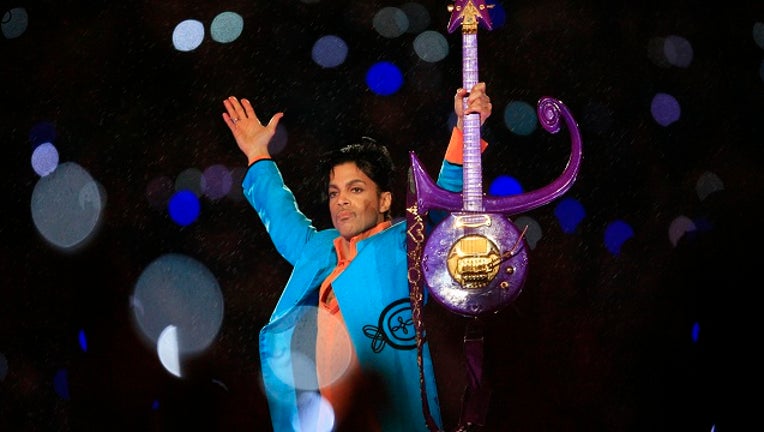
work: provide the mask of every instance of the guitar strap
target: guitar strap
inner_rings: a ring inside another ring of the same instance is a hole
[[[407,193],[406,217],[407,221],[407,247],[408,277],[412,315],[416,336],[417,360],[419,371],[421,397],[426,424],[430,431],[441,431],[432,416],[430,411],[424,374],[422,353],[426,338],[422,314],[424,303],[424,284],[421,266],[422,253],[426,235],[423,215],[419,213],[416,198],[416,189],[413,184],[413,180],[409,179],[410,184]],[[483,378],[483,362],[484,346],[483,324],[476,316],[465,326],[464,347],[468,382],[463,395],[459,424],[455,432],[468,432],[484,425],[489,403],[490,391]]]

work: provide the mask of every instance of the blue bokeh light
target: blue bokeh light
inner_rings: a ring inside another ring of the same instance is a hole
[[[493,5],[489,10],[489,15],[491,19],[493,27],[493,30],[503,27],[506,23],[506,11],[502,4],[494,1],[486,1],[486,5],[490,6]]]
[[[403,83],[403,75],[399,68],[393,63],[385,61],[381,61],[373,65],[368,71],[365,78],[366,83],[370,90],[379,95],[384,96],[390,95],[396,93],[401,87]]]
[[[563,232],[567,234],[574,233],[579,224],[585,217],[586,213],[582,204],[574,198],[568,197],[564,198],[555,206],[554,213],[558,221]]]
[[[508,175],[498,175],[491,183],[487,194],[495,196],[506,196],[515,195],[523,192],[523,189],[519,181]]]
[[[700,324],[697,322],[695,322],[692,327],[691,336],[693,343],[697,343],[699,341],[700,331]]]
[[[317,64],[323,68],[334,68],[344,63],[348,53],[348,47],[345,41],[341,38],[335,35],[325,35],[318,39],[313,45],[311,53],[312,60]]]
[[[627,223],[621,220],[615,220],[607,225],[604,237],[605,247],[614,255],[619,255],[622,245],[628,240],[634,236],[634,232],[631,226]]]
[[[61,399],[66,400],[70,400],[70,393],[69,386],[68,371],[62,368],[57,371],[54,377],[54,389],[56,393]]]
[[[187,226],[196,221],[200,213],[201,206],[198,197],[191,190],[180,190],[171,197],[168,203],[168,209],[171,219],[180,226]]]
[[[87,345],[87,341],[86,334],[83,328],[78,333],[78,340],[80,347],[83,352],[87,352],[88,348]]]
[[[657,93],[654,97],[651,103],[651,113],[655,121],[662,126],[666,127],[675,122],[678,121],[681,115],[681,108],[679,102],[671,95],[664,93]]]

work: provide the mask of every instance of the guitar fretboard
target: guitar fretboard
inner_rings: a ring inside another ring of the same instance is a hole
[[[480,117],[479,113],[471,113],[464,116],[463,133],[463,206],[465,211],[473,211],[480,212],[484,210],[483,202],[481,154]],[[463,57],[463,87],[469,91],[478,81],[478,61],[477,34],[463,33],[462,53]],[[463,105],[466,110],[467,103],[465,98]]]

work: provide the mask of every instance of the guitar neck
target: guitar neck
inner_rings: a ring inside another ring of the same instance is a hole
[[[481,152],[480,117],[479,113],[471,113],[464,116],[463,133],[463,206],[465,211],[483,211],[483,199]],[[462,57],[463,61],[463,87],[469,91],[478,81],[478,60],[477,37],[476,33],[463,33]],[[463,105],[467,109],[467,98],[464,98]]]

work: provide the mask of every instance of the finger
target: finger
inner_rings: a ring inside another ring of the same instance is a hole
[[[227,113],[223,113],[222,116],[224,121],[231,131],[234,132],[235,130],[235,122],[233,122],[231,116]]]
[[[243,108],[243,112],[244,112],[243,116],[248,118],[252,118],[258,121],[259,123],[259,120],[249,100],[245,98],[242,98],[241,103]]]
[[[479,87],[479,85],[476,85],[469,94],[468,102],[473,103],[479,100],[488,99],[488,97],[485,92],[484,89]]]
[[[470,95],[476,95],[474,94],[480,95],[485,94],[486,88],[486,84],[482,82],[478,82],[480,83],[475,84],[470,91]]]
[[[480,101],[472,104],[465,110],[465,114],[474,113],[479,113],[482,117],[487,118],[490,114],[492,110],[492,106],[490,102]]]
[[[224,100],[224,104],[228,109],[228,107],[235,112],[236,108],[241,106],[238,100],[235,96],[230,96]]]
[[[470,99],[469,97],[470,102],[471,102],[484,97],[487,97],[485,91],[485,84],[483,83],[478,83],[472,88],[469,94]]]
[[[267,126],[267,128],[275,132],[276,127],[277,127],[279,122],[283,116],[283,112],[278,112],[272,116]]]
[[[490,111],[491,107],[490,99],[486,95],[480,98],[469,102],[468,107],[468,112],[480,112],[481,114],[485,112]]]
[[[235,116],[235,109],[232,103],[229,98],[224,100],[223,103],[226,110],[226,114],[231,117]]]
[[[239,119],[246,118],[246,114],[244,109],[242,108],[241,104],[237,98],[231,95],[227,100],[230,105],[232,109],[229,113],[232,118]]]
[[[227,112],[226,112],[222,114],[222,116],[224,121],[231,131],[235,133],[237,129],[236,125],[240,120],[240,119],[235,113],[232,115]],[[230,111],[233,112],[233,109]]]

